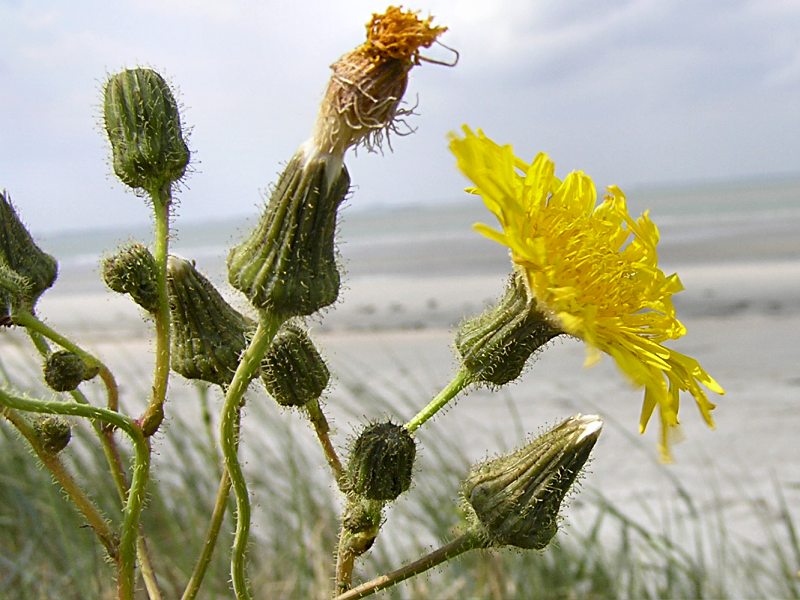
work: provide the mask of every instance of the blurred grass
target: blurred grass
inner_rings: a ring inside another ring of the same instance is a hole
[[[701,507],[675,480],[675,494],[656,509],[643,503],[636,519],[589,486],[574,496],[566,513],[566,525],[546,551],[539,553],[508,550],[473,552],[377,596],[382,598],[491,599],[530,598],[576,599],[581,598],[800,598],[800,543],[795,522],[778,485],[771,503],[749,500],[747,506],[766,533],[767,545],[757,545],[736,538],[725,525],[731,516],[721,498],[713,507]],[[243,452],[255,510],[249,568],[256,598],[297,599],[329,597],[340,504],[310,431],[297,414],[276,408],[262,393],[248,398]],[[39,599],[114,598],[113,571],[87,528],[6,421],[0,423],[0,598]],[[192,410],[175,411],[155,441],[156,462],[143,523],[165,598],[178,598],[190,574],[205,533],[219,477],[216,443],[215,390],[199,387]],[[453,536],[459,521],[455,496],[469,464],[460,449],[446,438],[424,444],[413,488],[388,510],[386,527],[357,570],[356,579],[364,580],[402,565]],[[118,516],[118,500],[90,427],[77,422],[72,443],[62,456],[108,514]],[[339,377],[339,395],[350,397],[351,422],[364,421],[363,414],[397,414],[398,407],[414,406],[423,390],[415,389],[413,373],[404,374],[404,386],[370,388],[352,372]],[[200,596],[206,599],[231,598],[227,555],[233,524],[230,510]],[[20,388],[38,387],[34,367],[10,383]]]

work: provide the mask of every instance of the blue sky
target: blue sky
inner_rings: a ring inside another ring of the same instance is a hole
[[[406,99],[418,104],[414,136],[393,139],[393,152],[352,156],[347,160],[354,185],[351,207],[403,203],[431,203],[458,198],[465,183],[447,149],[446,135],[466,122],[529,158],[542,149],[552,156],[561,175],[578,168],[590,174],[600,188],[615,182],[626,190],[652,184],[712,181],[800,173],[800,2],[796,0],[635,0],[629,1],[429,0],[406,5],[450,28],[441,41],[459,50],[462,58],[455,69],[426,64],[414,69]],[[310,132],[332,62],[363,40],[364,22],[387,5],[378,2],[157,0],[117,1],[0,0],[0,188],[5,188],[34,232],[147,223],[150,210],[112,176],[100,116],[100,97],[105,76],[123,67],[143,65],[159,69],[178,89],[193,152],[193,170],[179,196],[178,217],[190,221],[255,214],[282,165]],[[433,48],[432,55],[447,59],[447,51]]]

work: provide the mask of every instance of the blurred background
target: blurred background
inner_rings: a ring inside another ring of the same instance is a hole
[[[684,441],[674,447],[675,465],[657,464],[655,419],[643,437],[636,435],[642,392],[631,388],[610,361],[583,370],[584,345],[569,339],[551,344],[519,382],[496,393],[476,389],[420,430],[420,480],[391,516],[386,543],[372,552],[368,572],[391,568],[447,536],[457,519],[451,506],[467,464],[518,446],[525,437],[576,412],[599,413],[607,422],[582,492],[567,514],[565,532],[547,553],[488,559],[483,555],[443,573],[391,597],[462,597],[473,588],[480,597],[800,597],[800,451],[800,235],[800,4],[796,1],[458,1],[433,0],[408,6],[450,28],[440,40],[461,54],[456,68],[424,63],[412,71],[405,102],[419,113],[408,121],[417,131],[377,153],[359,152],[346,158],[354,187],[343,211],[337,247],[345,277],[339,302],[308,323],[335,376],[326,400],[341,452],[362,421],[381,418],[408,419],[448,382],[458,362],[452,349],[453,329],[499,297],[510,267],[505,249],[470,230],[475,221],[495,224],[478,199],[462,193],[465,182],[447,148],[447,135],[466,122],[529,159],[541,150],[550,153],[560,177],[577,168],[591,175],[599,190],[616,183],[626,192],[633,216],[649,209],[663,236],[658,253],[664,272],[678,271],[687,289],[675,298],[688,334],[673,346],[695,357],[729,392],[717,401],[717,431],[708,431],[688,397],[681,407]],[[43,249],[59,258],[59,280],[36,307],[48,322],[103,357],[122,381],[123,405],[134,414],[147,394],[152,326],[129,300],[106,291],[98,275],[98,260],[124,241],[150,241],[150,208],[112,176],[100,111],[105,77],[121,68],[142,65],[158,69],[178,91],[193,152],[191,170],[177,195],[172,250],[196,262],[240,311],[249,307],[226,283],[225,257],[230,246],[251,228],[281,168],[311,131],[332,62],[364,40],[364,23],[387,6],[379,2],[125,1],[112,3],[0,0],[0,181]],[[255,518],[260,557],[288,551],[283,541],[317,533],[298,497],[310,502],[328,542],[335,538],[335,497],[309,430],[300,420],[258,399],[245,426],[243,450],[260,504]],[[168,558],[198,542],[180,537],[203,529],[213,485],[204,463],[185,468],[199,454],[182,440],[197,436],[198,390],[177,376],[171,379],[168,433],[158,440],[161,492],[154,492],[152,517],[184,515],[149,527]],[[38,551],[52,540],[32,540],[21,514],[44,533],[43,514],[28,510],[25,492],[48,489],[44,473],[5,487],[16,503],[1,501],[0,523],[21,525],[0,542],[0,592],[17,589],[27,568],[22,551]],[[0,362],[7,380],[24,389],[40,389],[39,358],[16,329],[0,334]],[[42,560],[43,570],[70,571],[76,586],[86,579],[75,565],[47,563],[76,555],[70,550]],[[329,547],[321,547],[315,582],[328,585]],[[289,577],[280,560],[264,560],[263,577]],[[296,597],[311,597],[300,551]],[[228,590],[224,556],[213,589]],[[447,62],[453,54],[435,45],[425,55]],[[29,458],[23,451],[7,459],[15,470]],[[267,476],[291,469],[279,487]],[[297,510],[290,520],[278,509],[289,502]],[[71,549],[73,529],[64,526],[63,543]],[[105,566],[99,554],[92,566],[103,579]],[[214,443],[201,446],[213,463]],[[272,448],[268,468],[258,461]]]
[[[800,4],[793,0],[674,1],[638,0],[603,2],[431,0],[405,6],[451,28],[440,40],[461,53],[457,69],[425,64],[413,71],[406,100],[420,115],[409,120],[418,133],[403,139],[395,138],[386,158],[362,151],[348,162],[354,183],[353,210],[384,205],[441,203],[459,198],[463,182],[447,149],[446,135],[466,123],[515,148],[522,157],[548,151],[562,175],[577,168],[589,173],[602,188],[615,182],[628,192],[642,186],[800,175]],[[125,193],[111,175],[102,128],[100,100],[105,76],[122,68],[141,65],[157,68],[180,90],[185,124],[192,128],[193,173],[187,178],[179,213],[184,222],[252,214],[282,165],[310,132],[333,60],[363,41],[365,22],[387,5],[372,1],[322,2],[136,0],[110,3],[99,0],[74,2],[3,0],[0,4],[0,185],[9,190],[34,232],[149,222],[149,211]],[[436,45],[425,54],[450,61],[451,51]]]

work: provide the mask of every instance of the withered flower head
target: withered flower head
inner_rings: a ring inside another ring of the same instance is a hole
[[[320,109],[313,135],[313,144],[317,151],[342,155],[348,147],[361,144],[371,151],[380,146],[385,134],[389,132],[402,133],[396,128],[404,116],[410,114],[411,110],[398,108],[406,89],[409,71],[422,60],[420,48],[429,48],[447,28],[431,25],[433,18],[420,19],[416,12],[403,10],[399,7],[390,6],[384,14],[374,14],[366,26],[367,40],[357,48],[341,57],[331,68],[333,72]]]

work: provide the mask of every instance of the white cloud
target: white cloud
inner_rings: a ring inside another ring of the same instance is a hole
[[[561,169],[582,168],[604,182],[632,183],[735,176],[797,169],[800,91],[800,11],[796,2],[618,0],[611,3],[514,0],[433,0],[412,5],[450,28],[442,41],[462,53],[455,69],[425,64],[413,70],[407,99],[419,98],[418,134],[395,141],[395,153],[384,158],[363,154],[349,161],[358,190],[353,204],[457,196],[463,183],[447,152],[445,135],[465,121],[515,145],[523,155],[548,149]],[[87,211],[71,214],[88,222],[146,220],[147,212],[115,185],[110,191],[105,144],[97,126],[99,95],[106,72],[142,63],[161,69],[180,90],[198,164],[184,197],[184,217],[250,211],[281,165],[310,130],[332,61],[363,39],[364,23],[385,3],[363,0],[349,2],[167,1],[74,2],[68,5],[47,1],[6,3],[0,7],[5,36],[0,37],[0,186],[9,187],[16,199],[28,198],[27,219],[44,227],[64,224],[52,221],[51,198],[67,193]],[[450,58],[444,48],[430,48],[432,56]]]

